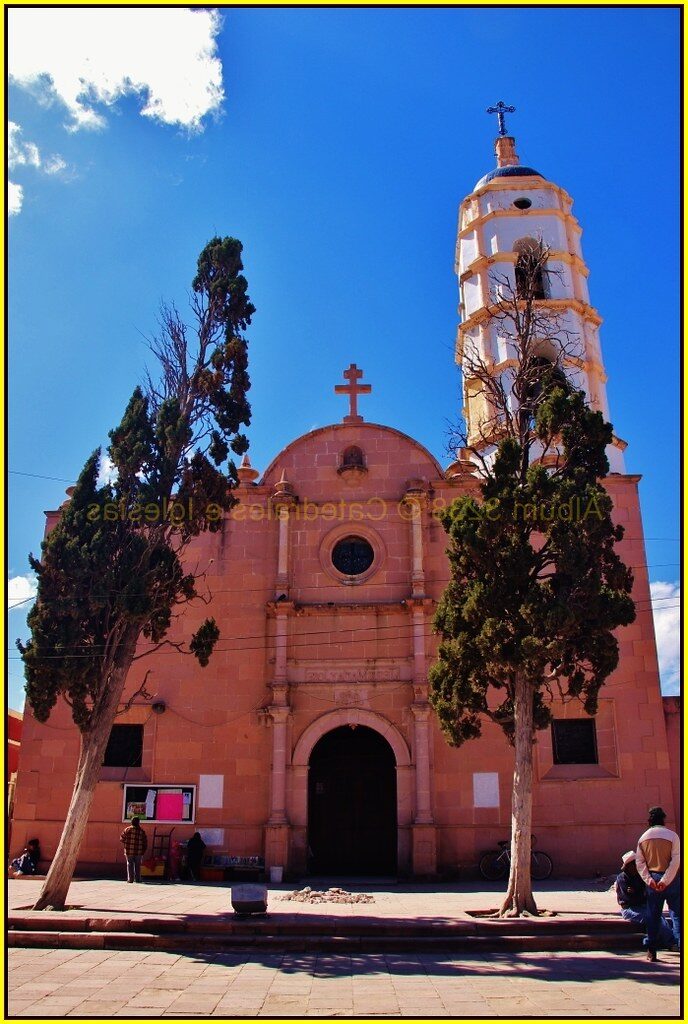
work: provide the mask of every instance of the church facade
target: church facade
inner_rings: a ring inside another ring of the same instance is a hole
[[[82,864],[106,867],[120,858],[118,837],[126,818],[139,813],[147,827],[183,840],[199,829],[215,857],[259,857],[293,877],[322,874],[432,877],[474,872],[481,853],[509,836],[513,752],[500,729],[487,722],[481,738],[456,749],[447,746],[427,701],[427,678],[437,642],[432,632],[433,610],[447,582],[446,534],[434,513],[478,484],[474,465],[464,456],[445,468],[421,445],[396,429],[366,421],[358,408],[369,388],[353,363],[336,389],[349,405],[342,421],[310,432],[287,445],[261,474],[244,458],[235,506],[220,532],[198,538],[190,556],[205,572],[211,603],[187,609],[172,639],[187,639],[211,613],[222,634],[208,668],[165,647],[134,666],[124,699],[144,687],[113,728],[82,852]],[[613,440],[607,486],[626,534],[619,550],[635,576],[636,622],[619,632],[621,663],[602,691],[598,714],[591,719],[576,702],[554,707],[554,724],[536,735],[533,816],[537,845],[551,855],[559,876],[612,871],[644,829],[648,807],[660,803],[675,822],[673,791],[678,777],[677,744],[668,742],[660,687],[636,475],[625,473],[622,440]],[[461,296],[457,359],[461,363],[469,345],[501,373],[509,367],[509,345],[488,315],[494,272],[513,280],[520,252],[538,238],[547,243],[552,270],[541,298],[581,340],[581,352],[570,368],[592,405],[608,415],[597,311],[591,306],[578,226],[566,191],[518,161],[513,138],[501,134],[496,143],[497,167],[480,180],[460,206],[456,263]],[[13,843],[37,835],[48,859],[56,848],[72,789],[79,739],[64,703],[43,726],[26,713],[14,811]],[[485,400],[464,371],[464,412],[470,433],[478,431]],[[60,514],[48,513],[48,530]]]

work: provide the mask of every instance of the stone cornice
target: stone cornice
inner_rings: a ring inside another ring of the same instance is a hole
[[[544,216],[554,216],[567,223],[578,235],[582,235],[582,228],[573,214],[559,207],[550,207],[542,208],[532,207],[524,211],[519,211],[512,208],[494,209],[478,215],[458,230],[458,239],[471,233],[475,228],[495,219],[506,217],[513,218],[517,217],[525,221],[529,218],[540,218]]]
[[[594,307],[570,296],[564,299],[551,299],[535,300],[534,304],[535,308],[549,308],[555,310],[570,310],[579,314],[581,318],[592,323],[598,327],[603,323],[602,318]],[[488,306],[482,306],[459,324],[456,352],[459,353],[460,338],[468,331],[492,319],[500,308],[496,303]]]
[[[300,616],[346,614],[359,614],[363,612],[376,611],[387,613],[405,613],[408,599],[402,599],[395,601],[332,602],[295,602],[293,614]],[[298,590],[298,585],[294,588]]]
[[[459,260],[455,259],[455,270],[462,283],[482,269],[487,269],[499,263],[505,263],[516,264],[519,255],[512,251],[506,251],[476,257],[463,271],[459,273]],[[589,270],[583,260],[578,255],[560,250],[549,252],[548,262],[559,262],[574,267],[585,278],[589,278]]]
[[[512,178],[497,178],[477,188],[466,196],[460,205],[460,212],[469,205],[471,201],[491,192],[508,191],[519,191],[510,183],[516,180],[516,175]],[[517,180],[527,182],[527,188],[535,187],[539,190],[550,189],[558,195],[563,205],[573,205],[573,199],[562,187],[537,175],[524,175]]]

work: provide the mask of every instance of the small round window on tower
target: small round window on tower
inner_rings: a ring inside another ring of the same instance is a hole
[[[528,209],[533,205],[530,199],[524,197],[514,200],[513,205],[515,207],[522,210]]]

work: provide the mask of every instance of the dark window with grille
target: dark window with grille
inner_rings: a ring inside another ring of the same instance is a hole
[[[113,725],[104,756],[103,765],[106,767],[141,767],[142,763],[143,743],[143,725]]]
[[[583,719],[559,720],[555,719],[552,723],[553,764],[598,764],[598,759],[595,723],[593,719]]]
[[[332,561],[336,569],[343,574],[354,576],[364,573],[372,564],[374,560],[374,551],[369,542],[362,538],[353,536],[339,540],[332,551]]]

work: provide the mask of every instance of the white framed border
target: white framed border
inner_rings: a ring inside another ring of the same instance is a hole
[[[197,785],[179,783],[159,784],[143,782],[123,783],[123,791],[121,819],[124,824],[132,820],[125,816],[127,802],[127,789],[131,788],[161,791],[168,790],[193,790],[192,816],[187,819],[165,819],[140,817],[141,824],[164,824],[179,825],[194,824],[196,820],[197,804]]]

